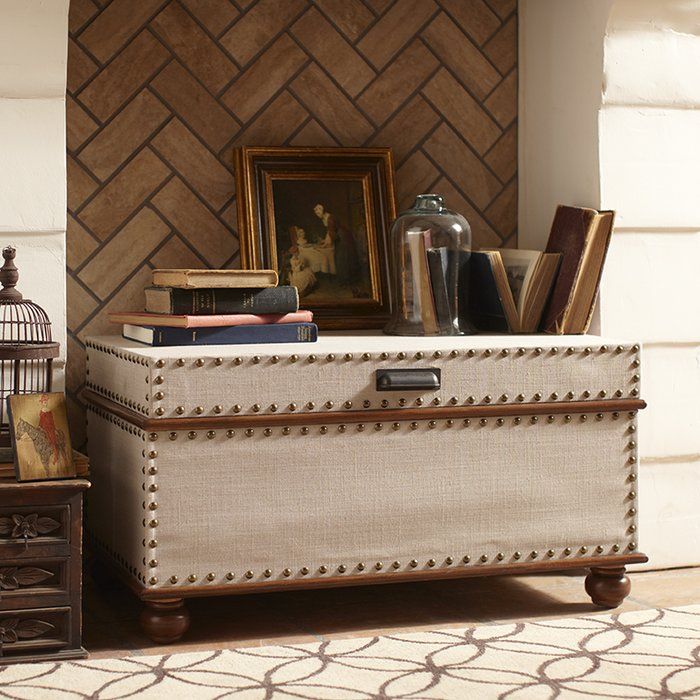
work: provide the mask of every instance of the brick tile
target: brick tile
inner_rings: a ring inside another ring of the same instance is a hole
[[[370,24],[374,19],[374,15],[361,0],[316,0],[316,4],[323,12],[350,41],[355,41],[358,37]]]
[[[391,145],[396,164],[400,164],[415,147],[416,143],[420,142],[438,122],[440,118],[437,113],[420,95],[416,95],[390,119],[384,127],[373,136],[370,145],[380,146]]]
[[[96,294],[103,299],[116,289],[129,274],[141,264],[170,232],[168,226],[150,209],[142,209],[118,234],[102,247],[100,251],[79,273],[80,280]],[[106,270],[110,271],[109,275],[104,274]]]
[[[517,21],[515,15],[506,22],[492,38],[488,41],[484,47],[484,51],[489,58],[504,75],[516,65],[517,59]]]
[[[66,251],[67,265],[69,269],[74,269],[81,265],[84,261],[98,246],[97,242],[73,215],[68,214],[67,218]]]
[[[75,100],[69,95],[66,96],[66,135],[67,147],[69,151],[75,151],[91,136],[95,133],[99,126]]]
[[[99,184],[72,156],[67,155],[67,201],[69,210],[74,211],[80,207],[90,195],[91,195],[99,188]]]
[[[218,35],[238,16],[239,12],[229,0],[180,0],[200,22],[214,35]]]
[[[220,217],[226,226],[228,227],[238,235],[237,230],[237,208],[235,199],[220,212]]]
[[[433,54],[419,41],[408,46],[387,69],[383,71],[358,99],[359,106],[373,119],[376,124],[381,124],[432,74],[439,64]]]
[[[502,182],[506,182],[514,176],[517,170],[517,125],[513,124],[502,136],[484,159],[489,166],[496,174]]]
[[[141,206],[143,202],[170,174],[169,168],[147,147],[123,168],[112,181],[81,211],[80,220],[92,233],[102,239],[107,237],[136,209]],[[110,277],[114,274],[112,270]]]
[[[392,0],[366,0],[368,5],[378,14],[382,13],[391,3]]]
[[[411,40],[419,29],[437,9],[437,5],[431,0],[398,0],[391,8],[368,32],[356,46],[377,69],[383,68],[394,55],[400,51],[407,42]]]
[[[152,201],[154,207],[166,218],[170,225],[190,242],[211,267],[220,267],[237,249],[237,240],[230,229],[225,226],[201,203],[197,197],[179,178],[175,178],[154,197]]]
[[[67,57],[69,69],[67,76],[67,88],[69,93],[74,93],[96,74],[98,70],[98,66],[78,44],[71,37],[68,41],[68,48]]]
[[[518,86],[517,71],[512,71],[493,92],[486,101],[485,104],[498,121],[504,127],[511,123],[517,114],[518,90]]]
[[[413,202],[417,195],[428,191],[440,174],[433,164],[418,150],[406,160],[396,173],[398,206],[400,210],[408,208]]]
[[[175,0],[154,18],[150,25],[175,54],[180,58],[191,72],[210,90],[217,92],[225,86],[236,74],[238,70],[235,65],[183,8],[180,3]]]
[[[301,126],[308,117],[308,112],[295,98],[285,91],[277,97],[251,125],[240,133],[233,142],[235,146],[248,145],[273,146],[284,144],[294,131]]]
[[[446,11],[465,33],[469,35],[477,44],[481,45],[492,35],[497,31],[501,23],[499,18],[483,0],[440,0],[442,8]]]
[[[504,239],[510,235],[517,227],[517,183],[513,180],[495,199],[484,212],[486,216],[493,224]]]
[[[152,270],[145,264],[139,266],[134,273],[134,267],[127,272],[132,275],[125,283],[120,283],[119,289],[109,301],[101,309],[78,333],[78,337],[82,342],[89,336],[108,334],[114,334],[119,328],[108,320],[108,313],[112,311],[139,311],[145,309],[145,299],[144,288],[152,283]]]
[[[318,147],[325,146],[334,147],[339,145],[337,141],[315,120],[312,119],[296,134],[290,142],[290,146],[301,147],[313,146]]]
[[[497,123],[490,117],[473,97],[465,90],[461,86],[449,72],[443,68],[425,86],[422,93],[462,137],[470,143],[481,155],[494,144],[501,134],[501,130]]]
[[[110,59],[138,32],[145,21],[156,11],[162,0],[113,0],[91,23],[81,34],[80,39],[81,44],[103,63]]]
[[[213,149],[217,150],[224,146],[238,130],[239,126],[235,119],[191,75],[178,62],[172,62],[152,81],[151,86],[178,116],[206,143]]]
[[[68,330],[74,332],[97,307],[99,305],[92,296],[79,284],[75,281],[71,275],[66,275],[66,291],[67,297],[72,301],[67,306],[66,311],[67,315],[66,322]]]
[[[260,0],[243,15],[221,38],[221,43],[241,65],[245,65],[299,14],[306,5],[305,0],[285,0],[281,2],[277,0]]]
[[[234,182],[232,173],[225,168],[179,120],[174,119],[152,140],[152,145],[166,160],[184,180],[188,182],[215,210],[221,208],[234,193]]]
[[[288,35],[284,34],[271,45],[249,68],[239,75],[235,81],[222,97],[223,101],[235,115],[245,122],[252,118],[256,112],[284,86],[287,82],[304,64],[308,60],[306,55]]]
[[[86,425],[84,408],[76,398],[68,393],[66,397],[66,408],[72,446],[76,449],[83,451],[86,440]],[[72,358],[67,362],[74,362]],[[67,392],[71,391],[70,385]]]
[[[104,120],[112,115],[121,105],[138,91],[144,84],[169,58],[168,51],[152,36],[147,31],[143,31],[86,87],[79,94],[81,101],[99,118]]]
[[[447,207],[463,215],[470,225],[472,233],[472,248],[497,247],[501,244],[501,239],[495,230],[469,202],[459,190],[446,178],[441,178],[434,187],[434,191],[442,195],[445,199],[445,203]]]
[[[370,124],[317,66],[313,65],[305,69],[292,83],[293,92],[301,99],[303,103],[340,143],[347,146],[354,146],[362,144],[372,134],[372,128]]]
[[[474,44],[468,40],[456,24],[445,13],[440,13],[428,26],[423,32],[423,36],[431,48],[446,66],[451,69],[460,80],[479,98],[484,98],[497,85],[501,78],[497,70],[491,65]]]
[[[67,342],[66,388],[70,391],[76,392],[83,386],[85,379],[85,373],[86,365],[84,349],[73,337],[69,336]],[[71,441],[75,444],[75,437],[71,430]]]
[[[172,268],[200,268],[205,265],[205,261],[193,252],[191,248],[186,245],[181,238],[177,236],[173,236],[151,257],[150,264],[157,268],[169,269]]]
[[[69,22],[68,26],[70,34],[74,34],[80,30],[88,21],[98,13],[99,9],[95,3],[91,0],[71,0],[69,10]]]
[[[146,90],[143,90],[100,132],[98,136],[86,146],[80,154],[80,160],[99,180],[105,180],[142,145],[155,130],[169,117],[169,113],[159,100]]]
[[[479,208],[487,206],[500,191],[501,187],[497,179],[481,162],[448,125],[442,124],[430,137],[423,146],[424,150],[437,162],[443,171],[449,174],[459,187],[474,203]]]
[[[498,14],[501,19],[505,19],[509,15],[516,10],[517,4],[517,0],[486,0],[489,5],[496,14]]]
[[[357,52],[317,9],[312,7],[291,27],[292,34],[304,45],[314,58],[333,78],[338,84],[352,96],[356,95],[375,77],[375,73]]]

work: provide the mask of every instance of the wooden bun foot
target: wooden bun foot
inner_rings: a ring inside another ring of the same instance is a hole
[[[621,604],[630,592],[631,588],[631,581],[625,574],[626,569],[623,565],[618,567],[602,568],[596,567],[592,568],[590,573],[585,580],[585,589],[595,605],[607,608],[615,608]]]
[[[154,642],[164,644],[178,641],[186,632],[190,624],[190,616],[184,604],[183,599],[164,599],[162,600],[146,601],[140,616],[140,623],[145,634]]]

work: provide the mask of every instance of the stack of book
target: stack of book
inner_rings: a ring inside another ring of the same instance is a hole
[[[275,270],[235,270],[163,269],[153,271],[152,286],[145,288],[146,305],[145,312],[113,312],[108,315],[112,323],[123,324],[123,337],[148,345],[163,346],[313,342],[317,341],[317,330],[311,311],[299,311],[299,294],[294,286],[277,286],[278,278]]]

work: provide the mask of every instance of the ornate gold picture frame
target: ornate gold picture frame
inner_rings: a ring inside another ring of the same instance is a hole
[[[392,154],[389,148],[321,148],[243,147],[235,152],[238,217],[242,267],[248,269],[276,269],[282,283],[298,287],[301,308],[313,310],[315,322],[325,329],[381,328],[389,318],[390,304],[387,237],[390,223],[396,216]]]

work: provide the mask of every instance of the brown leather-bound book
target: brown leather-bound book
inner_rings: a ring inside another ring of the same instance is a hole
[[[599,287],[603,266],[612,232],[614,219],[614,211],[598,211],[594,209],[560,205],[556,211],[545,253],[561,253],[561,263],[558,275],[541,323],[541,331],[556,334],[581,334],[588,330]]]

